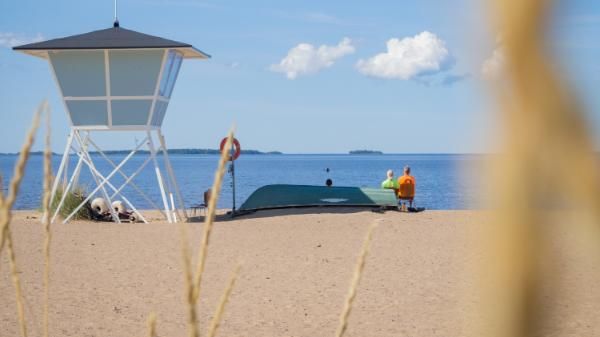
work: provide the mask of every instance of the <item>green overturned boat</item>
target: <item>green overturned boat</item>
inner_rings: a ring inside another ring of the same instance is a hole
[[[388,189],[349,187],[334,187],[307,185],[297,185],[277,184],[275,185],[268,185],[261,187],[252,193],[239,209],[240,212],[282,208],[331,206],[358,207],[385,208],[397,207],[398,205],[396,198],[393,191]]]

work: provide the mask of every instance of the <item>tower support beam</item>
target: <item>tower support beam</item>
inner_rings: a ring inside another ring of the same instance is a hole
[[[169,223],[175,222],[179,219],[187,219],[183,198],[177,184],[167,151],[163,135],[157,130],[147,130],[146,135],[142,141],[137,143],[127,156],[117,163],[107,155],[92,137],[93,132],[89,130],[79,130],[73,127],[68,138],[64,153],[51,191],[51,198],[53,202],[58,193],[60,183],[64,185],[60,199],[50,221],[54,222],[64,205],[68,194],[74,190],[78,183],[81,170],[84,166],[88,168],[95,186],[83,201],[64,219],[63,223],[69,222],[82,207],[87,207],[91,199],[98,194],[104,199],[110,208],[111,217],[115,222],[120,223],[119,214],[112,208],[112,201],[116,198],[122,199],[126,206],[136,214],[138,219],[146,223],[146,219],[136,207],[131,200],[124,195],[124,189],[128,186],[133,187],[146,201],[163,214]],[[163,207],[159,207],[133,180],[152,162],[155,173],[162,200]],[[149,150],[149,156],[130,174],[126,174],[123,169],[138,151],[144,147]],[[90,148],[110,165],[111,171],[107,174],[101,173],[95,162],[99,159],[91,155]],[[172,198],[172,189],[174,189],[177,197],[178,205],[181,209],[183,216],[179,213],[180,209],[168,201]],[[77,163],[72,172],[69,173],[68,164],[72,156],[77,156]],[[159,154],[163,155],[166,177],[163,173],[157,158]],[[125,179],[116,187],[112,180],[118,175]],[[157,148],[153,135],[158,138],[159,145]]]

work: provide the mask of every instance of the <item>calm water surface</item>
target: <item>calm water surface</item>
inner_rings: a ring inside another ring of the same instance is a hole
[[[243,155],[236,162],[236,203],[238,208],[254,190],[264,185],[277,183],[323,185],[327,178],[331,178],[336,186],[378,187],[385,176],[386,171],[391,168],[399,175],[404,165],[410,165],[417,180],[417,205],[432,209],[466,209],[476,207],[481,192],[476,183],[479,179],[479,168],[483,157],[475,155],[412,155]],[[201,201],[203,192],[211,186],[218,159],[216,155],[171,155],[170,159],[187,206]],[[34,209],[39,207],[43,175],[42,170],[43,156],[36,155],[31,157],[16,205],[16,209]],[[134,180],[138,187],[144,191],[158,204],[162,204],[154,170],[151,163]],[[11,174],[17,157],[13,155],[1,155],[0,160],[0,169],[4,182],[4,189]],[[227,175],[224,182],[222,197],[219,201],[219,208],[230,208],[232,204],[231,176]],[[138,209],[152,208],[133,188],[127,187],[122,192]],[[129,175],[134,172],[143,163],[147,156],[137,154],[122,170]],[[79,183],[91,192],[95,187],[88,169],[84,166]],[[93,155],[93,159],[97,169],[106,176],[111,170],[111,166],[102,157]],[[117,174],[111,182],[117,187],[125,180]],[[60,162],[60,156],[54,156],[53,161],[55,173]],[[125,157],[114,155],[109,157],[117,163]],[[76,161],[73,157],[69,165],[70,172],[74,169]],[[326,168],[331,169],[328,174]]]

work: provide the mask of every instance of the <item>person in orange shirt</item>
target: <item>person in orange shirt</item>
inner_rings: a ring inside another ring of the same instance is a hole
[[[411,207],[414,199],[415,193],[416,181],[414,177],[410,175],[411,171],[409,166],[404,166],[404,175],[398,178],[398,183],[399,187],[398,194],[398,199],[403,200],[409,201],[409,207]]]

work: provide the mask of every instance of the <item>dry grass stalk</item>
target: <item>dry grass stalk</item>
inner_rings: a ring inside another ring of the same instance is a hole
[[[347,330],[348,320],[357,291],[358,286],[362,276],[366,261],[367,256],[368,256],[373,234],[376,224],[374,223],[369,227],[360,253],[357,260],[349,289],[340,318],[339,324],[335,336],[338,337],[342,337]]]
[[[194,286],[196,290],[195,294],[195,298],[197,301],[199,295],[201,282],[205,264],[207,250],[215,216],[218,198],[221,190],[223,177],[224,177],[226,165],[230,155],[230,149],[234,136],[233,129],[228,134],[227,139],[220,158],[218,168],[215,174],[215,178],[211,189],[211,193],[208,205],[207,214],[205,220],[198,258],[194,282]]]
[[[45,259],[44,264],[44,274],[43,278],[44,288],[43,330],[45,337],[49,337],[49,295],[50,273],[50,249],[51,239],[50,216],[50,201],[51,187],[53,178],[52,173],[52,161],[51,138],[51,112],[49,107],[46,108],[46,131],[44,157],[44,163],[43,202],[42,206],[43,210],[43,214],[42,223],[44,227],[45,236],[44,247],[44,255]]]
[[[0,198],[0,255],[6,241],[5,233],[6,229],[9,225],[11,218],[11,210],[17,196],[21,182],[25,172],[25,166],[29,158],[31,148],[34,142],[36,133],[40,123],[40,118],[42,111],[47,107],[47,102],[45,101],[37,108],[29,130],[26,136],[25,142],[20,151],[19,157],[15,166],[13,177],[10,182],[7,196]]]
[[[179,226],[180,230],[182,255],[183,263],[185,287],[186,299],[188,307],[188,328],[189,336],[194,337],[198,336],[197,316],[196,309],[196,303],[194,299],[194,287],[192,269],[191,255],[189,247],[188,232],[186,223],[180,222]]]
[[[208,204],[208,208],[203,229],[202,237],[199,249],[197,266],[195,275],[192,273],[191,264],[191,256],[189,249],[187,229],[183,223],[180,228],[182,240],[182,253],[183,257],[187,303],[188,305],[188,331],[190,337],[198,337],[199,335],[196,305],[198,301],[202,276],[204,269],[209,240],[216,211],[216,206],[221,187],[226,165],[229,158],[229,150],[231,146],[233,138],[233,129],[228,134],[227,141],[221,154],[218,166],[211,191],[211,195]]]
[[[23,337],[27,337],[27,330],[25,318],[23,294],[19,276],[11,230],[10,231],[11,210],[16,199],[25,170],[25,166],[29,158],[31,148],[34,142],[36,133],[39,126],[40,116],[43,111],[47,109],[47,102],[43,101],[37,109],[35,114],[24,144],[21,149],[19,157],[15,166],[14,175],[10,182],[9,190],[7,196],[0,199],[0,255],[6,242],[9,259],[11,276],[15,289],[16,302],[20,331]]]
[[[27,329],[25,317],[23,294],[22,288],[19,276],[19,273],[16,261],[16,257],[14,251],[11,229],[7,227],[6,232],[7,252],[9,256],[9,262],[11,275],[13,282],[15,290],[16,303],[17,307],[17,313],[19,324],[19,328],[22,336],[25,337],[27,336]]]
[[[216,334],[216,332],[220,325],[224,311],[226,305],[239,275],[240,265],[238,264],[234,269],[231,276],[228,284],[225,290],[220,299],[219,304],[216,309],[213,317],[210,323],[209,328],[207,333],[207,337],[214,337]]]
[[[150,313],[150,314],[147,321],[148,329],[148,336],[151,337],[157,337],[156,328],[157,317],[155,313]]]
[[[550,224],[543,206],[549,202],[561,202],[560,197],[577,205],[577,213],[587,215],[587,220],[573,225],[573,230],[597,243],[599,237],[600,209],[600,176],[591,139],[580,110],[556,73],[556,68],[548,58],[549,52],[545,45],[546,21],[550,16],[552,2],[543,0],[494,0],[493,5],[494,17],[497,22],[497,31],[501,32],[505,59],[503,83],[497,87],[504,138],[504,154],[496,164],[493,180],[497,183],[491,195],[497,195],[499,208],[496,225],[489,228],[486,249],[490,251],[493,268],[485,267],[484,272],[495,284],[488,292],[489,300],[482,305],[490,309],[490,321],[485,324],[492,329],[484,335],[511,337],[535,335],[546,318],[540,305],[542,281],[556,283],[552,276],[544,273],[540,266],[541,256],[548,240],[544,232]],[[560,194],[548,187],[556,188],[556,177],[561,177]],[[561,160],[554,160],[558,152]]]

